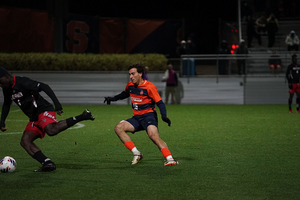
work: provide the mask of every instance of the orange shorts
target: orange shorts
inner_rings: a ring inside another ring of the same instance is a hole
[[[39,138],[43,138],[46,134],[46,131],[45,133],[44,129],[48,124],[57,123],[56,114],[56,112],[52,111],[46,111],[43,113],[39,114],[38,119],[37,121],[33,122],[29,122],[26,127],[24,131],[28,131],[32,132],[37,135],[41,137]]]

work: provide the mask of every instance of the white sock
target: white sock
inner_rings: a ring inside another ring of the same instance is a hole
[[[131,151],[132,151],[134,155],[138,155],[141,154],[140,151],[139,152],[135,146]]]
[[[168,155],[167,159],[166,157],[167,161],[171,161],[174,160],[171,154],[169,157]]]

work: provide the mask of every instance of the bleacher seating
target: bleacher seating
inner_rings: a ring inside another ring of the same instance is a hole
[[[279,27],[278,31],[276,35],[276,40],[274,45],[270,50],[268,47],[268,37],[266,33],[261,35],[262,44],[263,45],[259,46],[257,39],[253,37],[252,44],[253,47],[249,48],[250,53],[249,57],[252,54],[260,55],[260,59],[249,59],[248,64],[248,74],[266,74],[271,72],[268,65],[268,58],[271,54],[273,49],[276,49],[282,59],[283,69],[282,67],[281,73],[285,73],[285,68],[291,61],[290,56],[295,52],[287,52],[287,48],[285,42],[285,38],[293,29],[300,38],[300,20],[294,20],[279,20]],[[247,42],[247,23],[243,21],[242,26],[242,38]]]

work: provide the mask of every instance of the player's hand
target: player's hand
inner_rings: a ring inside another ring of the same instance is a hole
[[[110,105],[111,101],[115,100],[112,98],[114,97],[104,97],[105,99],[103,103],[107,103],[107,105]]]
[[[63,112],[63,110],[57,110],[56,112],[60,117]]]
[[[289,89],[293,89],[293,87],[292,83],[289,83],[288,85]]]
[[[169,127],[171,124],[171,120],[167,117],[162,117],[162,120],[168,124]]]
[[[1,127],[1,131],[3,132],[7,130],[7,128],[3,127]]]

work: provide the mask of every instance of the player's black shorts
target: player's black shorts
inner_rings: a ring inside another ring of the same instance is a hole
[[[127,121],[134,126],[135,130],[133,133],[136,132],[140,131],[145,130],[147,131],[147,127],[150,125],[154,125],[154,126],[158,127],[157,113],[155,112],[150,112],[152,113],[147,113],[143,115],[138,115],[132,117],[132,118],[125,120]]]

